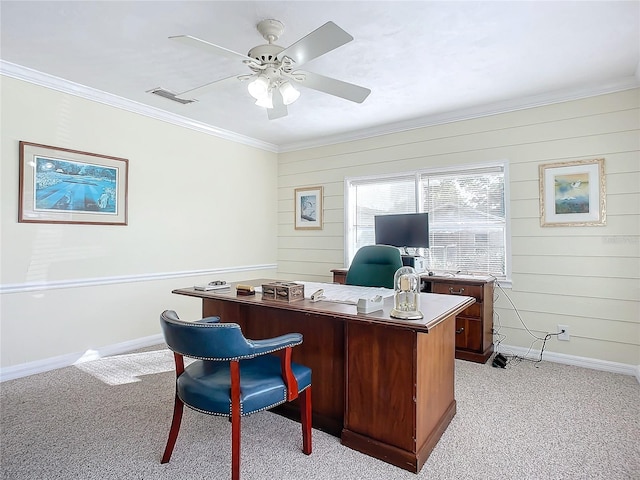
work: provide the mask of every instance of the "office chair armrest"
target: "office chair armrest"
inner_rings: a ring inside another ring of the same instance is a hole
[[[257,356],[266,354],[301,344],[303,339],[302,335],[298,333],[291,333],[286,335],[260,340],[247,340],[253,348],[253,354]]]
[[[292,401],[298,397],[298,382],[293,372],[291,363],[292,347],[288,347],[279,352],[281,363],[281,374],[287,389],[287,401]]]
[[[298,394],[298,383],[292,370],[291,361],[292,347],[296,346],[302,343],[303,338],[302,334],[296,333],[291,333],[284,335],[262,340],[247,340],[254,347],[254,354],[257,356],[278,351],[281,361],[281,372],[283,380],[287,388],[287,402],[297,398]]]

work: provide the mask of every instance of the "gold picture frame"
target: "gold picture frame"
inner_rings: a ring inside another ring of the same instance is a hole
[[[294,211],[294,226],[296,230],[321,230],[323,227],[323,186],[316,187],[296,188],[294,192],[294,202],[295,206]]]
[[[97,225],[127,225],[128,179],[128,159],[109,156],[40,144],[19,141],[19,192],[18,223],[29,223],[86,224]]]
[[[564,226],[606,226],[606,196],[604,162],[604,158],[539,165],[540,215],[541,227]]]

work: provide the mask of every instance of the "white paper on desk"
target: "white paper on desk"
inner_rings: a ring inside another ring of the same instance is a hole
[[[394,295],[394,290],[381,287],[367,287],[329,283],[321,283],[300,281],[296,281],[295,283],[304,285],[304,290],[305,298],[309,300],[313,293],[320,289],[324,290],[324,298],[321,300],[332,302],[356,305],[359,299],[364,298],[368,299],[379,295],[385,298],[390,297]]]

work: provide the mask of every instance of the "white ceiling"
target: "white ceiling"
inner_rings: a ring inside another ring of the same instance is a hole
[[[280,151],[353,138],[624,89],[640,85],[640,1],[495,1],[349,1],[256,1],[2,1],[0,5],[2,73],[151,114]],[[304,69],[370,88],[372,93],[361,105],[305,88],[285,118],[269,121],[263,108],[255,106],[243,82],[234,82],[199,97],[198,102],[184,106],[146,92],[159,86],[179,93],[223,77],[251,72],[244,64],[169,40],[168,36],[188,34],[244,54],[252,47],[265,42],[254,26],[267,17],[283,21],[286,29],[277,43],[285,48],[330,20],[354,36],[353,41],[306,64]]]

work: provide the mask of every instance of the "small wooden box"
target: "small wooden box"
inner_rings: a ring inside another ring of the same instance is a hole
[[[304,285],[297,284],[292,282],[272,282],[262,285],[262,299],[290,302],[296,301],[304,299]]]

